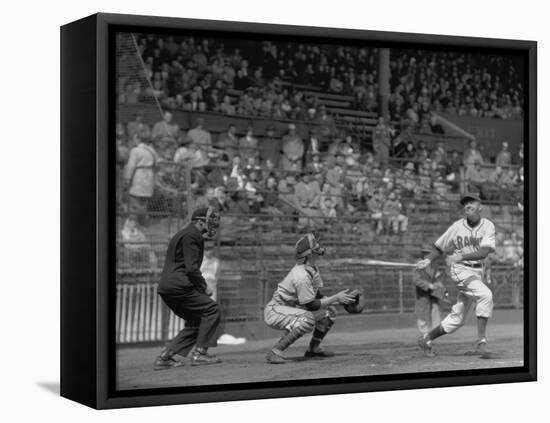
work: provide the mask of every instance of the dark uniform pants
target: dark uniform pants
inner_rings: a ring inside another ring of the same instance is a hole
[[[185,320],[185,328],[178,333],[174,339],[168,344],[167,348],[172,351],[183,356],[187,355],[194,345],[198,347],[213,347],[217,346],[217,329],[220,323],[221,318],[218,304],[207,295],[194,289],[191,289],[180,293],[159,294],[166,305],[179,317]]]

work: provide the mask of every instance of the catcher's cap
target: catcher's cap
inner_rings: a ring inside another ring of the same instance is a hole
[[[481,201],[479,195],[475,193],[467,193],[461,197],[460,204],[463,206],[470,202],[477,201]]]
[[[312,254],[313,250],[319,246],[319,244],[315,237],[312,233],[308,233],[299,239],[295,246],[296,257],[297,259],[301,258],[306,257]]]

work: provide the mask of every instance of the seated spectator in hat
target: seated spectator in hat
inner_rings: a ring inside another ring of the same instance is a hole
[[[292,123],[288,125],[288,133],[282,138],[282,150],[283,154],[281,158],[282,168],[285,171],[291,171],[298,172],[302,170],[302,162],[304,154],[304,144],[302,139],[296,133],[296,126]]]
[[[127,260],[135,267],[144,267],[152,269],[157,268],[158,261],[154,251],[152,251],[150,243],[146,235],[139,227],[136,217],[131,214],[126,220],[120,233],[124,248],[127,254]]]
[[[508,149],[509,146],[507,141],[503,141],[501,145],[501,150],[497,155],[495,163],[497,166],[506,167],[511,165],[512,161],[511,153]]]
[[[258,156],[258,139],[254,136],[254,132],[252,126],[249,126],[246,131],[245,136],[239,139],[239,145],[238,143],[239,151],[239,155],[246,161],[250,157],[254,157]]]
[[[320,150],[320,143],[318,135],[318,132],[316,128],[312,128],[308,138],[304,145],[305,151],[305,159],[306,165],[311,162],[312,156],[316,154],[319,154]]]
[[[437,140],[436,147],[431,154],[431,161],[435,168],[440,169],[445,169],[447,162],[447,153],[444,147],[444,144],[442,140]]]
[[[250,213],[250,208],[248,199],[247,194],[244,190],[238,190],[233,193],[231,200],[233,200],[229,204],[228,214],[247,215]]]
[[[465,150],[463,154],[463,164],[465,167],[466,172],[470,169],[474,168],[476,164],[483,164],[483,158],[477,144],[476,140],[470,140],[468,149]]]
[[[166,110],[163,114],[163,119],[155,124],[153,128],[151,136],[154,141],[157,142],[159,141],[165,143],[176,143],[180,133],[180,129],[178,124],[173,123],[173,114]]]
[[[262,187],[259,180],[258,170],[252,169],[248,169],[244,171],[247,176],[244,185],[244,190],[246,191],[250,209],[251,213],[256,214],[260,214],[261,205],[263,202],[262,192]]]
[[[237,110],[235,106],[232,102],[232,98],[227,95],[225,95],[222,102],[219,107],[220,112],[229,115],[236,115]]]
[[[265,182],[269,176],[273,176],[277,178],[279,177],[279,175],[280,171],[276,168],[275,167],[273,163],[270,159],[266,159],[261,165],[260,167],[261,181]]]
[[[335,202],[332,197],[328,196],[322,198],[320,204],[320,209],[321,213],[324,218],[324,223],[328,225],[333,224],[336,219],[338,215]]]
[[[485,199],[485,187],[487,180],[483,175],[481,170],[481,166],[479,162],[477,162],[472,166],[467,168],[465,174],[464,178],[466,182],[467,186],[467,191],[479,193],[481,199]]]
[[[316,154],[312,154],[311,159],[307,164],[306,167],[306,171],[313,175],[319,174],[324,172],[324,164],[321,162],[319,153],[314,153]]]
[[[204,118],[200,117],[196,117],[196,126],[188,131],[187,135],[192,139],[197,148],[201,149],[207,153],[212,147],[212,138],[210,133],[204,127]]]
[[[144,122],[143,117],[144,119],[144,114],[142,111],[138,111],[136,115],[135,120],[128,123],[127,126],[127,134],[130,139],[137,135],[141,138],[150,138],[152,133],[150,127]]]
[[[229,205],[227,201],[227,195],[225,187],[220,185],[214,188],[213,195],[209,202],[209,206],[215,210],[219,212],[224,212],[228,210]]]
[[[268,214],[273,215],[282,215],[283,213],[280,208],[278,185],[277,179],[273,175],[269,175],[266,179],[264,187],[263,198],[263,207]]]
[[[270,125],[266,127],[266,136],[260,139],[259,144],[259,154],[262,161],[266,161],[268,158],[274,166],[278,168],[281,156],[282,142],[280,138],[275,137],[275,130],[274,126]]]
[[[383,206],[383,213],[384,217],[393,233],[396,234],[407,231],[408,218],[402,213],[402,205],[397,197],[396,193],[392,191],[393,192],[389,192],[388,196]]]
[[[223,151],[229,162],[231,162],[234,156],[238,154],[239,141],[236,135],[236,125],[232,123],[228,125],[227,131],[220,135],[217,142],[216,147]]]
[[[371,198],[367,202],[368,211],[372,220],[374,221],[375,231],[377,235],[381,234],[383,230],[383,213],[384,199],[382,195],[380,190],[375,190]]]
[[[296,205],[301,208],[304,213],[308,214],[314,214],[319,207],[319,201],[321,193],[318,182],[314,179],[312,179],[310,173],[306,172],[302,172],[299,182],[295,186],[295,197]]]
[[[237,155],[233,157],[230,171],[229,173],[229,177],[234,179],[237,183],[237,189],[243,189],[245,181],[245,175],[243,171],[243,167],[241,163],[241,156]]]

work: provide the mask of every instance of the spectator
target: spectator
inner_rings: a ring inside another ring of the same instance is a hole
[[[153,140],[160,142],[162,146],[167,143],[176,143],[180,133],[180,129],[177,123],[172,123],[173,116],[171,112],[165,111],[163,115],[163,119],[155,124],[152,131],[152,136]]]
[[[325,219],[324,220],[325,224],[331,225],[336,220],[337,216],[336,204],[332,197],[328,196],[325,196],[321,198],[320,209],[322,215]]]
[[[444,147],[443,140],[439,139],[436,144],[436,149],[432,152],[431,159],[434,166],[436,168],[443,171],[446,169],[447,161],[447,153]]]
[[[193,143],[190,137],[184,135],[179,138],[179,146],[174,155],[173,159],[174,163],[186,165],[192,167],[196,164],[197,155],[196,154],[196,147]]]
[[[496,160],[495,162],[497,166],[506,167],[510,165],[511,165],[512,160],[511,159],[511,154],[508,150],[508,143],[505,141],[503,141],[501,150],[497,155]]]
[[[308,215],[314,215],[319,207],[319,203],[321,191],[317,181],[311,179],[311,175],[307,172],[302,172],[300,180],[295,186],[295,201],[297,206],[300,207],[303,212]]]
[[[260,151],[259,151],[261,160],[265,161],[269,160],[273,165],[275,167],[279,167],[279,163],[281,155],[281,147],[282,149],[281,139],[275,137],[275,129],[272,125],[268,125],[266,129],[266,136],[260,140],[259,145]]]
[[[383,206],[383,214],[390,227],[394,234],[398,234],[407,231],[408,218],[402,213],[402,205],[396,196],[395,192],[390,192],[386,201]]]
[[[296,126],[292,123],[288,125],[288,133],[282,138],[282,149],[283,153],[282,160],[282,169],[285,171],[293,171],[298,172],[302,170],[302,161],[304,153],[304,145],[303,141],[296,133]]]
[[[128,260],[132,265],[134,267],[147,267],[150,269],[154,269],[158,266],[158,261],[154,251],[152,251],[147,237],[139,227],[135,216],[130,215],[126,220],[121,231],[121,236],[124,248],[128,255]]]
[[[128,162],[126,166],[124,180],[125,178],[125,185],[129,187],[128,195],[129,211],[138,215],[139,223],[143,226],[146,222],[146,218],[145,213],[147,212],[149,204],[154,194],[156,167],[159,160],[159,156],[153,147],[150,139],[140,141],[130,152]]]
[[[519,147],[518,154],[516,161],[517,164],[522,165],[523,165],[524,161],[524,146],[523,142],[522,142]]]
[[[263,196],[264,201],[263,206],[266,212],[271,215],[279,215],[283,214],[279,207],[279,200],[278,183],[276,178],[272,175],[266,178],[264,191]]]
[[[237,185],[236,189],[240,190],[244,188],[245,178],[241,162],[241,158],[239,155],[235,155],[232,160],[231,169],[229,177],[234,179]]]
[[[219,136],[217,144],[218,148],[224,151],[224,153],[229,161],[231,162],[234,156],[238,155],[238,151],[239,141],[236,135],[236,125],[231,122],[228,126],[227,131]]]
[[[254,135],[252,126],[249,126],[246,131],[245,136],[239,139],[239,154],[243,159],[243,160],[247,161],[249,157],[258,157],[258,139]]]
[[[214,190],[213,197],[210,201],[210,206],[215,210],[221,213],[227,211],[229,207],[227,200],[227,196],[225,188],[222,186],[217,186]]]
[[[151,130],[148,125],[143,122],[144,113],[142,111],[138,111],[135,120],[128,123],[127,128],[128,137],[131,139],[136,135],[142,139],[146,139],[151,137]]]
[[[320,156],[318,153],[314,153],[311,157],[311,160],[307,163],[306,167],[306,171],[307,171],[311,174],[317,175],[323,173],[324,169],[324,167],[323,162],[322,164],[320,160]]]
[[[391,141],[392,131],[385,123],[384,117],[380,116],[378,119],[378,123],[373,131],[372,135],[373,149],[377,160],[383,168],[387,167],[388,163],[389,155],[391,147]]]
[[[370,216],[374,223],[375,229],[375,233],[378,235],[382,233],[383,229],[383,198],[381,194],[380,190],[375,190],[372,197],[367,201],[367,205]]]
[[[487,180],[482,174],[481,170],[481,166],[479,162],[475,162],[474,166],[468,168],[465,173],[465,180],[467,184],[467,191],[472,192],[478,192],[481,199],[485,199],[485,188]]]
[[[463,156],[463,163],[466,173],[470,169],[474,168],[476,164],[483,164],[483,159],[481,153],[478,149],[477,144],[475,140],[470,140],[469,144],[469,148],[464,151]]]
[[[212,147],[212,140],[210,132],[204,129],[204,118],[200,117],[196,117],[196,125],[193,129],[189,130],[187,134],[198,148],[208,153]]]

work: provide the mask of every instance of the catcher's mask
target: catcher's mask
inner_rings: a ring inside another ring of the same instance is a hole
[[[307,257],[313,254],[323,256],[326,251],[324,247],[321,247],[319,243],[315,237],[312,233],[308,233],[299,239],[295,246],[296,258],[299,259]]]
[[[220,214],[215,210],[211,207],[202,207],[195,210],[192,216],[192,221],[202,221],[206,223],[206,229],[203,234],[204,239],[213,239],[215,236],[219,227],[220,219]]]

